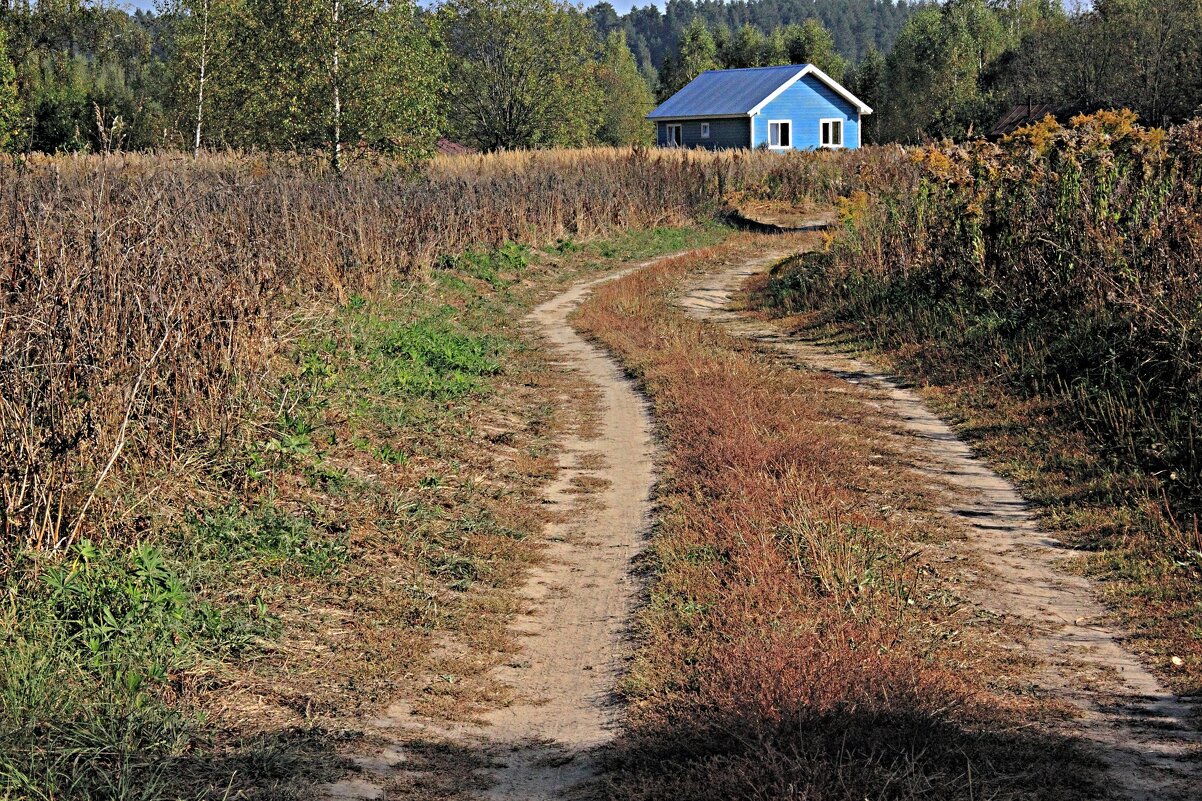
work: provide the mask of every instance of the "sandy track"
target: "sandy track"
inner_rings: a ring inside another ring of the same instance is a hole
[[[388,798],[390,786],[402,794],[404,783],[422,779],[406,757],[403,734],[416,732],[486,756],[489,763],[486,797],[498,801],[536,801],[561,798],[595,772],[591,752],[614,737],[622,711],[613,694],[627,658],[627,632],[637,590],[631,569],[650,521],[654,447],[651,420],[646,402],[614,360],[576,334],[566,319],[597,284],[618,278],[629,270],[577,285],[536,308],[530,318],[564,367],[576,371],[598,394],[599,417],[564,441],[557,476],[543,494],[557,521],[544,532],[548,544],[543,564],[532,571],[522,592],[526,612],[512,625],[523,646],[520,654],[492,675],[514,689],[516,704],[484,714],[481,724],[442,724],[415,717],[406,703],[396,703],[368,727],[372,734],[396,740],[380,754],[356,758],[361,775],[324,788],[328,799]],[[599,489],[586,495],[578,490],[582,484]]]
[[[1089,739],[1109,767],[1116,792],[1132,799],[1202,799],[1202,742],[1189,723],[1190,708],[1170,693],[1121,643],[1121,634],[1109,625],[1085,578],[1066,572],[1063,562],[1072,552],[1042,531],[1019,492],[974,455],[971,449],[911,391],[861,361],[785,335],[769,325],[733,310],[735,295],[751,276],[765,272],[788,253],[766,253],[749,262],[706,276],[686,291],[680,303],[691,316],[719,323],[732,333],[764,343],[806,367],[827,371],[854,385],[873,404],[898,421],[921,452],[922,472],[945,491],[946,511],[966,528],[969,543],[992,572],[982,583],[973,600],[985,608],[1032,627],[1035,636],[1026,645],[1042,658],[1045,668],[1039,682],[1041,692],[1076,706],[1080,716],[1061,724],[1064,734]]]
[[[547,490],[547,501],[565,508],[564,522],[551,526],[548,562],[533,575],[527,590],[538,611],[520,620],[518,628],[524,635],[524,665],[504,668],[503,678],[533,697],[534,704],[520,704],[489,714],[488,738],[512,748],[490,797],[498,799],[555,799],[592,773],[588,752],[613,738],[621,712],[613,696],[627,653],[625,642],[636,589],[631,573],[632,561],[642,544],[650,518],[653,477],[652,422],[646,402],[615,361],[575,332],[566,319],[598,283],[619,277],[615,275],[575,287],[538,307],[531,316],[560,357],[599,391],[600,416],[595,436],[573,435],[565,444],[556,481]],[[574,482],[583,476],[609,485],[583,503],[580,495],[569,494]]]

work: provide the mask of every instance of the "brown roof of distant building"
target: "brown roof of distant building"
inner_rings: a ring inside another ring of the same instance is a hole
[[[1028,102],[1013,106],[998,120],[988,134],[988,138],[997,138],[1012,133],[1020,127],[1040,121],[1050,115],[1062,123],[1068,112],[1064,106],[1050,103],[1036,103]]]
[[[476,153],[476,150],[466,145],[444,138],[440,138],[437,143],[436,147],[439,154],[451,156],[466,155]]]

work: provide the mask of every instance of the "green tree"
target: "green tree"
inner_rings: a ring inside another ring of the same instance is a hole
[[[887,66],[884,56],[874,48],[870,48],[848,77],[848,89],[876,111],[884,101]],[[879,112],[861,118],[861,136],[864,143],[876,144],[881,142],[880,133]]]
[[[677,56],[666,61],[660,76],[661,82],[659,94],[662,100],[669,97],[702,73],[719,67],[716,43],[709,29],[700,17],[695,17],[683,31]]]
[[[654,96],[641,74],[627,43],[624,31],[614,30],[607,37],[598,71],[598,79],[603,99],[602,116],[598,137],[602,142],[615,145],[653,142],[653,128],[644,116],[654,107]]]
[[[1146,121],[1160,126],[1192,117],[1202,103],[1202,19],[1202,0],[1098,0],[1089,12],[1067,17],[1056,8],[1046,9],[1036,0],[1030,0],[1018,7],[1007,8],[1002,21],[1023,34],[1019,45],[995,66],[988,82],[1004,103],[1015,104],[1032,99],[1084,110],[1102,107],[1127,107],[1135,111]]]
[[[591,143],[601,122],[602,101],[596,74],[599,44],[590,21],[573,6],[555,0],[456,0],[443,9],[454,78],[447,91],[448,117],[453,134],[486,150],[548,146],[577,146]]]
[[[11,3],[0,7],[0,25],[6,33],[9,58],[15,72],[16,101],[22,113],[10,147],[51,152],[92,148],[147,147],[160,144],[164,121],[161,103],[161,62],[154,50],[154,20],[140,13],[133,16],[103,3],[77,0],[43,0],[37,3]]]
[[[190,131],[193,156],[198,156],[204,142],[207,105],[213,104],[210,85],[221,86],[232,52],[230,38],[238,10],[235,0],[160,0],[157,9],[168,25],[167,42],[173,79],[174,104],[180,113],[182,128]]]
[[[763,66],[765,53],[768,49],[768,41],[762,32],[749,24],[744,24],[729,41],[726,47],[722,48],[719,53],[723,66],[727,68],[742,68]]]
[[[245,0],[230,29],[230,43],[255,42],[256,47],[233,46],[224,76],[212,75],[214,110],[225,144],[280,149],[326,148],[335,171],[343,169],[345,142],[356,143],[411,159],[429,155],[441,126],[439,92],[445,71],[443,56],[436,39],[413,3],[378,0]]]
[[[21,120],[21,111],[16,82],[16,71],[9,58],[7,44],[8,38],[4,29],[0,27],[0,150],[9,150],[17,139]]]
[[[789,25],[784,27],[781,33],[789,63],[796,64],[813,64],[835,80],[842,81],[847,68],[847,62],[836,50],[834,40],[830,32],[817,19],[809,19],[800,25]]]
[[[903,30],[887,60],[888,87],[882,109],[881,136],[890,141],[916,141],[924,136],[960,138],[989,124],[996,108],[981,81],[988,67],[1008,48],[1008,37],[996,14],[981,0],[951,0],[941,8],[926,8],[914,15]]]

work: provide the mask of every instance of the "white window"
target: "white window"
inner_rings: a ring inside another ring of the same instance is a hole
[[[683,143],[682,128],[682,124],[668,124],[665,126],[666,132],[665,145],[671,147],[680,147]]]
[[[820,119],[820,142],[822,147],[834,148],[843,147],[843,132],[844,122],[842,118]]]
[[[710,138],[710,123],[701,123],[701,137],[706,139]]]
[[[791,147],[791,121],[780,120],[778,121],[769,121],[769,147],[775,149],[783,149]]]

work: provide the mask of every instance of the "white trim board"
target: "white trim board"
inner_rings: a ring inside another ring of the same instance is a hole
[[[837,149],[845,147],[846,137],[846,118],[842,117],[834,118],[821,118],[818,120],[819,128],[819,144],[820,148],[831,149]],[[829,144],[822,141],[823,137],[822,134],[823,128],[827,123],[839,123],[840,141],[836,144]]]
[[[748,117],[754,117],[768,104],[797,82],[806,76],[812,74],[846,100],[856,106],[860,114],[871,114],[873,110],[824,72],[812,64],[807,64],[748,112]]]

